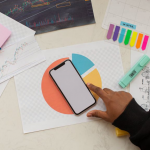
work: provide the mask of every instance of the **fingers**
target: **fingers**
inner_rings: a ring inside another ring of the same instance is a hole
[[[92,84],[88,83],[87,84],[88,88],[94,92],[101,98],[104,99],[102,98],[106,97],[106,92],[102,90],[102,89]]]
[[[104,88],[103,90],[108,94],[110,94],[114,92],[115,91],[110,90],[112,89]]]
[[[98,110],[93,110],[87,113],[87,117],[96,117],[101,118],[105,120],[107,120],[108,116],[106,112]]]

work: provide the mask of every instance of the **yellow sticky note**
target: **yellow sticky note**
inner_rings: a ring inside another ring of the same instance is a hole
[[[118,128],[116,128],[116,135],[119,137],[129,135],[129,133],[125,131]]]
[[[130,46],[133,47],[135,44],[138,33],[135,31],[133,31],[132,37],[130,42]]]

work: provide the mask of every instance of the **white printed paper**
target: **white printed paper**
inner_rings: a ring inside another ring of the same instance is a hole
[[[45,58],[42,54],[42,52],[39,47],[34,37],[35,36],[30,36],[32,37],[26,37],[28,38],[24,39],[17,43],[4,49],[0,51],[0,83],[1,83],[7,80],[15,75],[24,71],[29,68],[38,64],[45,60]]]
[[[90,79],[86,82],[93,82],[93,78],[98,78],[96,84],[102,82],[102,87],[105,88],[105,87],[110,88],[113,90],[122,90],[118,84],[119,80],[123,77],[124,72],[123,71],[122,63],[120,54],[120,50],[118,46],[101,41],[102,42],[96,42],[78,45],[60,48],[43,51],[46,57],[46,61],[16,76],[15,77],[15,81],[18,98],[19,106],[20,109],[23,128],[23,132],[26,133],[53,128],[69,125],[90,121],[95,119],[87,118],[86,115],[87,111],[82,114],[78,116],[75,115],[68,110],[67,110],[69,106],[63,104],[67,103],[62,97],[58,89],[50,77],[49,74],[50,67],[52,67],[55,63],[61,59],[71,59],[74,63],[74,60],[81,65],[77,66],[78,70],[86,66],[82,66],[82,61],[84,60],[95,65],[88,68],[82,76],[83,78],[90,77]],[[101,99],[97,97],[97,104],[89,110],[94,109],[106,110],[105,106]],[[55,91],[59,92],[58,95],[56,95]],[[60,98],[54,99],[59,95]],[[77,62],[80,61],[80,63]]]
[[[149,99],[150,91],[150,62],[135,78],[130,84],[130,92],[135,99],[138,104],[147,111],[150,109],[150,103]],[[143,54],[138,52],[132,51],[131,52],[131,67],[135,65],[140,59],[143,55]]]
[[[142,32],[149,34],[150,34],[150,2],[147,0],[109,0],[109,2],[105,15],[102,26],[103,28],[108,29],[110,24],[120,25],[121,21],[135,25],[136,25],[136,30]]]

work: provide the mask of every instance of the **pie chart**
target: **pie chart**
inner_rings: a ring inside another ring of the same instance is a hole
[[[71,59],[68,57],[64,58],[62,58],[52,63],[46,70],[43,76],[41,84],[41,88],[43,96],[48,105],[53,109],[58,112],[64,114],[73,114],[73,112],[63,96],[62,95],[58,88],[55,84],[53,80],[51,78],[49,74],[49,71],[56,66],[67,59]],[[82,55],[73,53],[72,56],[72,61],[74,65],[78,71],[81,76],[82,76],[85,83],[91,83],[99,87],[102,87],[102,84],[101,77],[93,62],[88,58]],[[93,92],[92,93],[96,100],[98,100],[99,97]]]

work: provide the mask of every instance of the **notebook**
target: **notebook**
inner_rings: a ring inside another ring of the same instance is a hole
[[[10,32],[7,28],[0,24],[0,51],[2,47],[6,41],[10,36],[11,34],[11,30]]]

